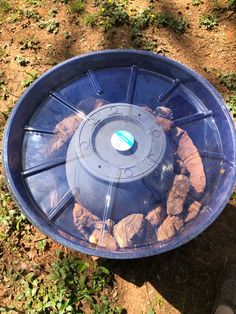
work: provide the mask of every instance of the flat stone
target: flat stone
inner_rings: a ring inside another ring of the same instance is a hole
[[[145,219],[148,220],[151,225],[155,228],[156,228],[162,223],[165,218],[166,214],[164,207],[162,204],[159,204],[159,205],[149,212]]]
[[[205,189],[206,185],[206,178],[204,169],[202,161],[197,149],[193,142],[187,133],[187,132],[178,127],[172,131],[172,135],[174,140],[177,145],[177,154],[183,163],[184,167],[189,171],[191,184],[194,189],[196,193],[203,193]]]
[[[102,229],[103,223],[98,217],[94,215],[88,210],[76,202],[73,209],[74,226],[75,225],[76,226],[78,230],[81,234],[86,240],[89,240],[90,235],[92,234],[95,229]]]
[[[200,211],[201,205],[201,203],[197,201],[194,201],[189,207],[187,211],[187,214],[184,220],[185,223],[189,222],[196,218]]]
[[[158,241],[162,241],[167,240],[171,238],[178,232],[182,229],[183,225],[184,224],[182,219],[177,216],[168,216],[163,222],[159,228],[158,229],[157,235]]]
[[[94,244],[105,248],[109,250],[117,250],[119,247],[114,237],[108,232],[104,230],[102,235],[102,230],[96,229],[95,229],[89,238],[89,242]]]
[[[167,213],[170,215],[178,215],[183,211],[183,207],[189,191],[190,187],[190,181],[188,177],[182,174],[178,175],[176,175],[173,182],[172,187],[169,193],[167,200]]]
[[[146,225],[146,220],[145,220],[143,215],[141,214],[131,214],[124,218],[115,225],[113,230],[113,234],[116,240],[121,248],[129,247],[143,243],[144,241]]]

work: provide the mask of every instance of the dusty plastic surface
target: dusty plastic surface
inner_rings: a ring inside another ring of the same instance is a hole
[[[193,71],[171,60],[147,52],[127,50],[110,50],[84,55],[64,62],[46,73],[29,88],[19,101],[9,120],[4,139],[4,163],[8,182],[17,202],[30,220],[45,233],[65,245],[89,254],[111,258],[135,258],[157,254],[174,248],[192,239],[213,222],[223,209],[229,198],[235,183],[235,131],[233,122],[221,98],[211,85]]]

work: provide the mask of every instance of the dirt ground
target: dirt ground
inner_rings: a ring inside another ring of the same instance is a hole
[[[98,260],[99,264],[106,265],[115,275],[115,286],[113,290],[118,303],[130,314],[155,313],[168,313],[205,314],[209,313],[213,305],[216,291],[215,286],[217,277],[225,266],[236,262],[236,227],[235,201],[231,201],[217,220],[203,233],[189,243],[173,251],[162,255],[138,260],[122,261]],[[34,75],[39,76],[54,65],[64,60],[79,54],[102,49],[117,48],[133,48],[128,25],[116,28],[112,39],[97,24],[93,28],[86,26],[85,17],[87,13],[96,13],[99,9],[93,6],[93,1],[85,1],[85,8],[83,12],[77,15],[68,13],[67,6],[63,1],[53,1],[45,0],[41,6],[32,6],[29,1],[7,1],[14,7],[13,11],[3,13],[0,19],[0,93],[0,111],[6,115],[13,107],[16,101],[25,89],[25,81]],[[236,13],[232,10],[225,10],[228,1],[204,0],[195,6],[191,0],[168,1],[164,0],[154,1],[144,1],[134,0],[128,2],[129,10],[135,8],[139,13],[150,5],[154,6],[154,11],[168,13],[178,18],[184,17],[188,20],[189,25],[184,33],[178,33],[167,27],[149,27],[143,31],[144,46],[151,43],[152,51],[164,55],[182,63],[197,71],[207,79],[225,96],[230,91],[219,82],[219,74],[229,72],[236,72]],[[50,241],[50,250],[39,255],[33,251],[32,246],[27,244],[25,237],[18,239],[21,249],[20,253],[1,248],[1,262],[6,264],[0,266],[1,271],[8,265],[14,269],[12,258],[17,262],[18,267],[26,267],[22,258],[22,254],[29,255],[27,260],[34,261],[37,265],[51,262],[51,251],[57,247],[68,255],[74,253]],[[43,18],[48,19],[50,10],[54,8],[57,12],[54,18],[59,22],[58,33],[50,33],[45,29],[39,28],[38,21],[31,18],[22,18],[18,16],[17,9],[28,8],[36,10]],[[199,21],[202,15],[215,15],[219,23],[210,31],[199,26]],[[43,237],[33,226],[30,234],[37,239]],[[19,56],[23,56],[28,61],[25,66],[19,65]],[[0,293],[0,301],[7,297]],[[25,44],[30,41],[32,46],[27,48]],[[5,289],[0,282],[0,289]],[[1,178],[4,173],[0,172]]]

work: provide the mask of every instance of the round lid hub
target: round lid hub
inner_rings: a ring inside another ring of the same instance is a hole
[[[161,126],[157,124],[154,116],[140,107],[133,105],[119,103],[107,105],[92,111],[80,125],[73,137],[69,146],[67,156],[76,155],[77,162],[88,172],[97,178],[106,181],[111,181],[123,183],[137,180],[146,176],[154,170],[162,161],[164,157],[166,149],[166,136]],[[71,176],[71,172],[66,175]]]

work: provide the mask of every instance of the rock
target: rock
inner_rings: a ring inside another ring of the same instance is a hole
[[[177,216],[168,216],[163,222],[159,228],[157,234],[158,241],[162,241],[170,239],[172,237],[178,232],[182,229],[183,225],[183,220]]]
[[[74,225],[76,226],[78,230],[81,234],[86,240],[89,240],[90,236],[93,232],[96,229],[100,229],[101,231],[103,223],[102,222],[98,217],[94,215],[88,210],[77,203],[75,203],[73,210]]]
[[[104,230],[103,234],[102,235],[102,230],[96,229],[95,229],[89,238],[89,242],[100,246],[110,250],[116,250],[119,248],[117,243],[114,237],[108,232]]]
[[[171,109],[164,106],[158,106],[154,111],[154,115],[156,116],[156,120],[158,124],[160,124],[163,128],[165,132],[169,132],[171,130],[173,123],[171,120],[173,119],[173,114]]]
[[[114,227],[113,234],[116,240],[121,248],[130,247],[134,245],[136,245],[140,244],[145,241],[144,240],[146,225],[146,220],[145,220],[143,215],[141,214],[131,214],[119,221]]]
[[[149,212],[145,219],[148,220],[152,227],[157,228],[163,221],[166,215],[164,207],[162,204],[159,204],[158,206]]]
[[[187,132],[177,127],[172,133],[173,139],[177,145],[177,154],[190,174],[190,178],[191,184],[194,189],[196,193],[203,193],[206,185],[206,179],[204,169],[201,158],[199,154],[197,149],[193,143]]]
[[[72,115],[62,120],[61,122],[57,124],[54,130],[55,134],[55,138],[50,149],[49,153],[51,153],[60,148],[74,133],[78,127],[82,119],[80,115],[76,114],[74,115]]]
[[[161,125],[164,131],[165,132],[169,132],[171,130],[173,122],[171,120],[157,116],[156,118],[156,122],[160,125]]]
[[[74,133],[77,129],[80,123],[83,119],[83,116],[78,114],[74,114],[64,119],[59,123],[56,126],[54,130],[55,134],[55,139],[50,149],[49,153],[51,153],[60,148]],[[103,99],[98,99],[90,97],[89,98],[82,100],[77,107],[87,109],[86,107],[90,108],[90,110],[94,110],[95,109],[103,106],[109,103],[109,102]],[[83,115],[86,116],[86,114]]]
[[[179,215],[183,210],[184,203],[187,197],[190,187],[190,181],[188,177],[182,174],[178,175],[176,175],[173,182],[172,187],[169,193],[167,200],[167,213],[170,215]]]
[[[163,106],[158,106],[154,111],[154,115],[160,117],[170,120],[174,119],[173,118],[173,113],[171,109],[167,107]]]
[[[105,105],[109,104],[109,102],[103,99],[96,99],[95,104],[95,109],[99,108]]]
[[[184,220],[185,223],[189,222],[196,218],[200,211],[201,205],[201,203],[197,201],[194,201],[189,207],[187,211],[187,214]]]

